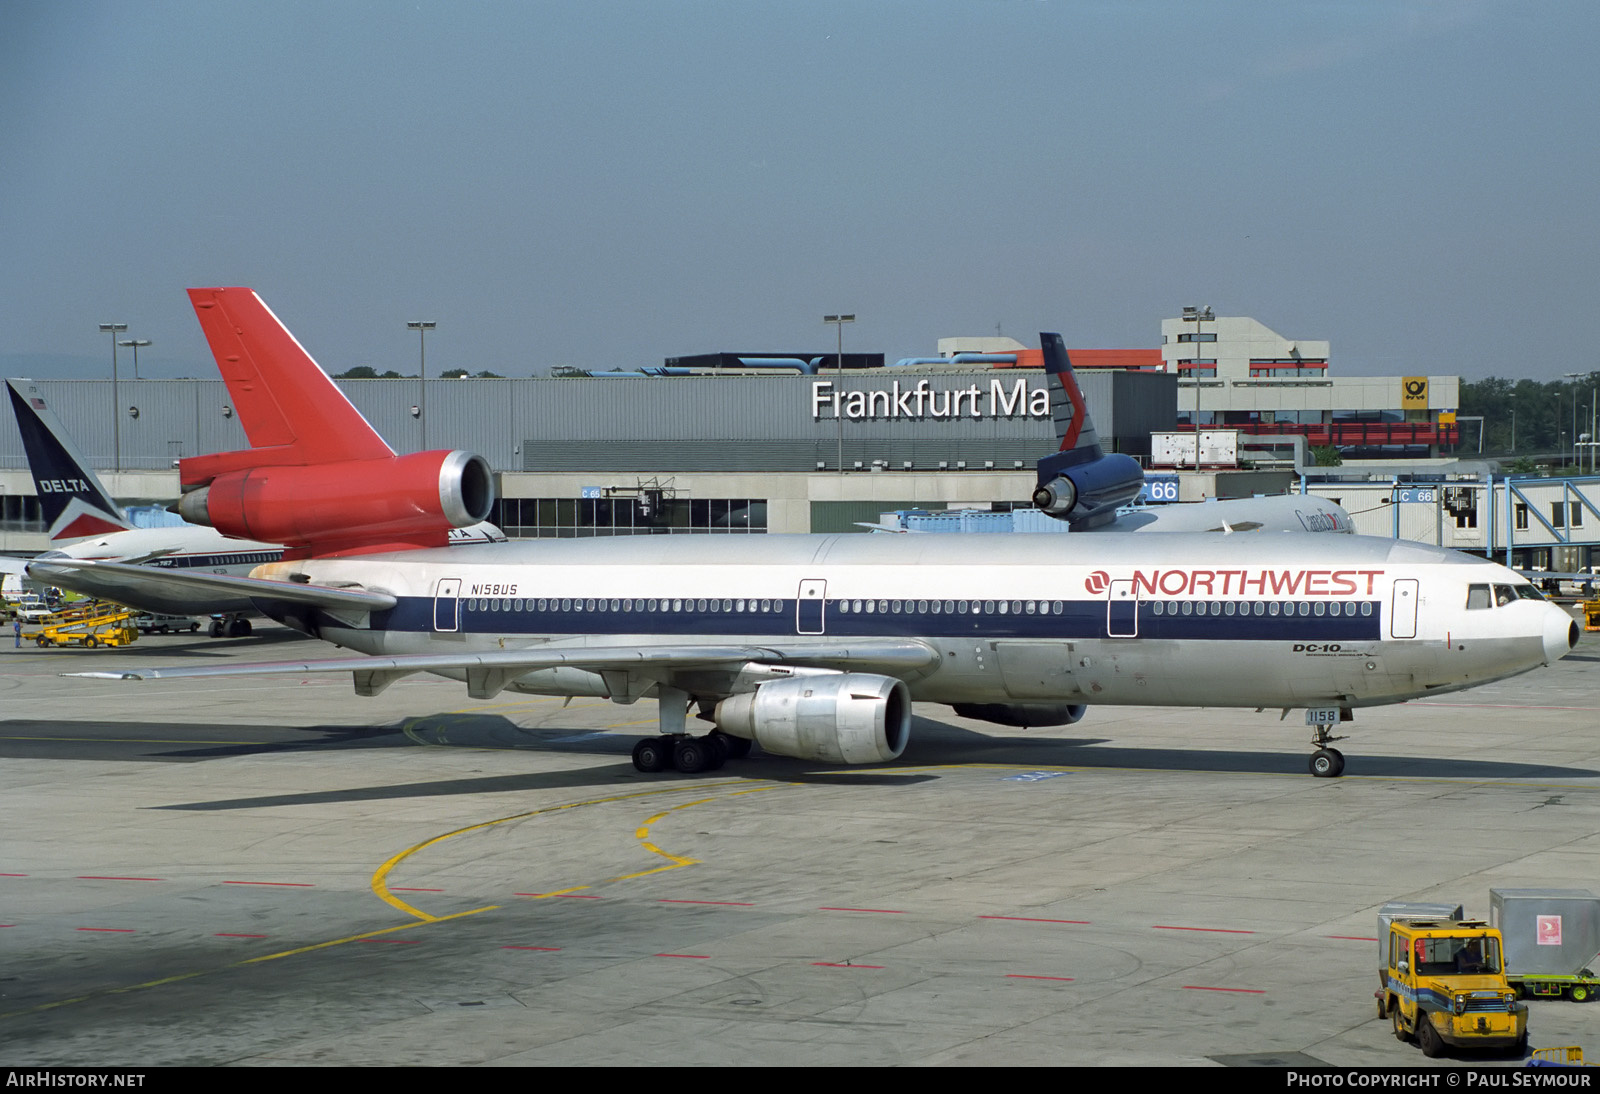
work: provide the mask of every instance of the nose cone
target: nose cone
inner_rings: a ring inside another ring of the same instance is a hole
[[[1543,644],[1546,664],[1552,663],[1564,656],[1576,645],[1579,637],[1579,631],[1576,621],[1564,610],[1554,605],[1545,605],[1548,609],[1543,631]]]

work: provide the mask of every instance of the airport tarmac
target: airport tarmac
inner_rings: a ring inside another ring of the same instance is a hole
[[[1312,779],[1300,712],[1095,707],[1075,726],[1022,732],[958,719],[941,707],[919,706],[907,756],[888,767],[840,770],[756,755],[704,777],[636,773],[628,751],[654,724],[654,706],[510,696],[474,703],[459,684],[415,676],[362,700],[345,677],[127,682],[63,679],[58,673],[123,665],[326,657],[329,649],[269,626],[244,640],[152,636],[125,650],[3,650],[0,676],[0,1065],[452,1064],[1247,1064],[1416,1065],[1520,1062],[1462,1054],[1430,1062],[1376,1017],[1376,908],[1387,900],[1455,901],[1486,917],[1490,887],[1600,887],[1600,640],[1590,635],[1560,664],[1475,691],[1356,714],[1343,779]],[[1600,1049],[1600,1003],[1532,1002],[1531,1043]]]

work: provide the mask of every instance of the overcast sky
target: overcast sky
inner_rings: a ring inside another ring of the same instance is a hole
[[[329,0],[0,0],[0,361],[8,375],[85,376],[109,373],[108,320],[156,343],[139,360],[146,375],[215,375],[184,288],[217,284],[253,286],[329,372],[360,365],[416,371],[415,319],[435,320],[427,366],[526,375],[557,365],[633,368],[673,355],[724,350],[823,352],[835,343],[824,312],[857,312],[845,347],[897,356],[932,354],[939,336],[1004,333],[1036,345],[1038,330],[1061,330],[1072,347],[1155,347],[1161,319],[1192,303],[1258,319],[1290,339],[1330,339],[1336,373],[1553,377],[1600,368],[1593,328],[1600,262],[1596,67],[1600,6],[1589,2],[1039,2],[1035,0],[506,2]]]

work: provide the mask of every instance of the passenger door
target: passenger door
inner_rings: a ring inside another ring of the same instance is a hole
[[[433,631],[441,633],[452,633],[458,631],[459,621],[459,592],[462,580],[451,578],[442,578],[437,583],[433,609]]]
[[[1106,632],[1108,637],[1138,637],[1138,597],[1132,580],[1112,580],[1107,591],[1107,613]]]
[[[826,581],[822,579],[807,579],[800,582],[796,603],[796,621],[797,635],[820,635],[825,633],[825,605]]]
[[[1394,583],[1391,604],[1391,638],[1416,638],[1418,583],[1417,579],[1397,579]]]

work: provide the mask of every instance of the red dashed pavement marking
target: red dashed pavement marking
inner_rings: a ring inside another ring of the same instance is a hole
[[[1072,982],[1075,978],[1030,974],[1006,974],[1006,978],[1019,978],[1024,979],[1053,981]]]
[[[871,965],[847,963],[825,962],[812,962],[813,966],[821,967],[881,970],[884,966]]]
[[[1204,986],[1189,985],[1181,986],[1186,990],[1196,990],[1222,992],[1237,993],[1262,994],[1266,993],[1264,989],[1250,989]]]
[[[662,898],[657,902],[679,904],[706,905],[743,907],[753,907],[754,903],[740,902],[676,899]]]
[[[0,873],[0,877],[26,877],[31,875],[20,873]]]
[[[1069,924],[1088,925],[1090,921],[1011,916],[991,915],[984,915],[977,918],[991,920]]]
[[[1251,930],[1215,928],[1179,926],[1153,925],[1153,929],[1215,933],[1253,934],[1257,932]]]

